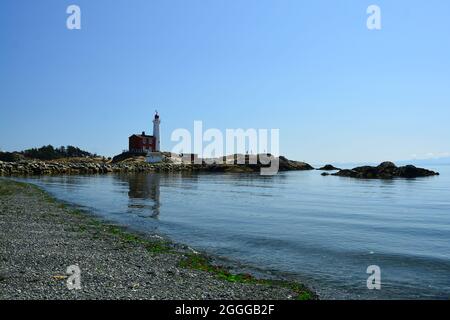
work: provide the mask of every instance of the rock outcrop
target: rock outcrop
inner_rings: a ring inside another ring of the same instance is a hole
[[[339,168],[337,168],[330,164],[328,164],[316,170],[329,171],[342,170]]]
[[[409,165],[398,167],[392,162],[384,162],[377,166],[364,166],[358,167],[351,169],[345,169],[331,175],[338,176],[365,179],[381,179],[404,178],[409,178],[426,177],[438,175],[440,173],[429,170],[422,168],[418,168],[412,165]]]
[[[281,171],[298,170],[315,170],[312,166],[305,162],[296,161],[290,160],[280,155],[279,160],[280,169]]]

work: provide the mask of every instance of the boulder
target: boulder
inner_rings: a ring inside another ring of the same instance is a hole
[[[279,169],[280,171],[299,170],[315,170],[312,166],[307,163],[298,161],[290,160],[284,157],[285,156],[280,156],[279,159]]]
[[[359,174],[357,171],[348,169],[343,169],[336,173],[332,174],[333,175],[337,176],[348,177],[357,178]]]
[[[399,167],[397,170],[397,175],[400,177],[407,178],[424,177],[438,175],[440,174],[438,172],[434,172],[426,169],[420,168],[418,168],[412,165],[405,165],[407,166]]]
[[[393,169],[398,167],[392,162],[388,161],[387,161],[386,162],[382,162],[377,168],[384,169]]]
[[[330,164],[328,164],[318,169],[319,170],[325,171],[329,171],[342,170],[339,168],[337,168]]]

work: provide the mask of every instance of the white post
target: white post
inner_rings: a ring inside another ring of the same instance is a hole
[[[153,135],[155,139],[155,152],[160,152],[160,121],[158,113],[156,112],[153,122]]]

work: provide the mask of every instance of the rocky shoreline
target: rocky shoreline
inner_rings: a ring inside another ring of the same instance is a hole
[[[138,172],[180,172],[187,171],[210,172],[259,172],[263,165],[259,164],[248,164],[248,158],[246,164],[227,163],[219,164],[208,164],[204,162],[202,164],[182,163],[176,163],[172,162],[168,159],[160,163],[147,163],[143,159],[130,159],[119,162],[104,161],[96,159],[87,159],[69,159],[48,161],[28,160],[22,160],[15,162],[4,162],[0,161],[0,175],[6,176],[23,175],[38,175],[79,174],[96,174]],[[314,168],[307,163],[289,160],[284,157],[279,157],[279,171],[300,170],[313,170]]]
[[[213,264],[207,256],[200,254],[185,246],[173,243],[157,235],[149,236],[135,235],[115,226],[96,220],[89,214],[77,210],[57,201],[35,186],[6,179],[0,179],[0,300],[57,299],[156,299],[260,299],[264,300],[315,299],[316,295],[301,284],[278,280],[257,279],[247,274],[233,274],[223,267]],[[81,290],[69,290],[67,286],[68,275],[67,266],[77,265],[81,272]]]

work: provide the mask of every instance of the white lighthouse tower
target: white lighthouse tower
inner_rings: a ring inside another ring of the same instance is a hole
[[[153,122],[153,131],[154,147],[153,151],[147,153],[146,160],[149,163],[154,163],[161,162],[163,157],[161,152],[160,151],[160,118],[158,113],[156,110]]]
[[[153,122],[153,134],[155,141],[155,152],[160,152],[160,118],[158,113],[156,110]]]

